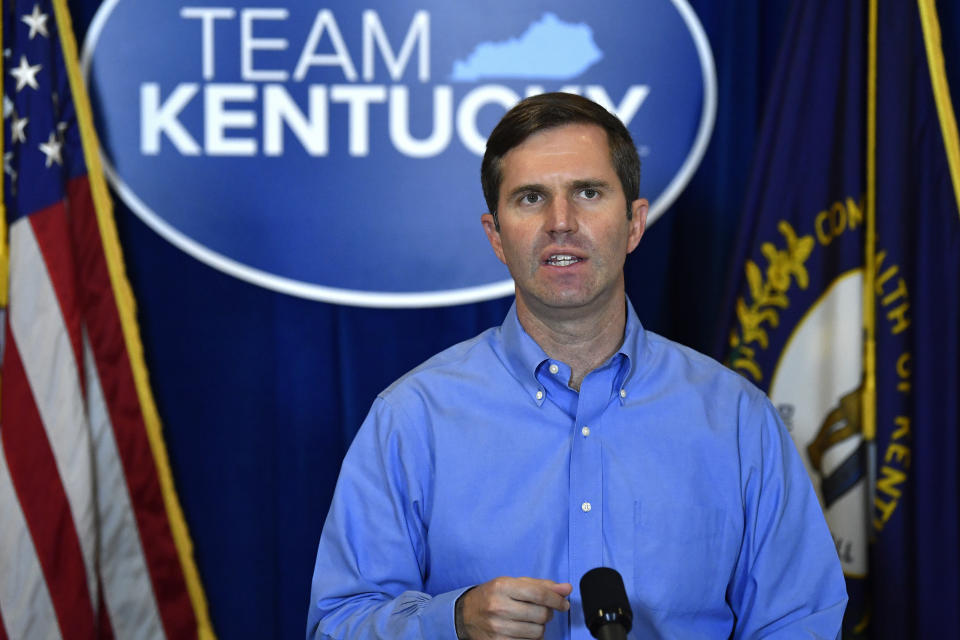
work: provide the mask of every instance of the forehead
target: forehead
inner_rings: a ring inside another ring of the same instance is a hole
[[[503,188],[526,183],[543,183],[590,179],[618,182],[611,158],[606,131],[596,124],[574,123],[537,132],[505,154],[502,161]]]

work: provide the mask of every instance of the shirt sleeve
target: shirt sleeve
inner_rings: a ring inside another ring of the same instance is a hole
[[[796,447],[767,398],[748,400],[740,427],[741,487],[744,505],[744,539],[727,596],[738,620],[733,638],[839,638],[847,596],[841,565],[821,508]]]
[[[466,588],[435,595],[424,593],[424,579],[427,571],[426,526],[432,469],[431,452],[424,430],[406,428],[403,414],[378,397],[344,459],[333,500],[321,535],[313,577],[306,638],[330,640],[417,639],[456,640],[453,605]]]

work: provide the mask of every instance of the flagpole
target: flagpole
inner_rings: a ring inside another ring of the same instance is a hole
[[[864,366],[864,382],[862,398],[862,420],[863,434],[867,447],[867,523],[872,522],[872,507],[875,493],[876,475],[876,339],[875,335],[876,217],[876,128],[878,0],[869,0],[867,97],[866,190],[865,258],[864,263],[863,296]]]
[[[0,331],[4,332],[0,336],[0,362],[1,364],[4,348],[5,326],[5,317],[3,313],[7,306],[9,283],[9,255],[7,239],[7,219],[5,201],[5,188],[0,184]],[[0,120],[4,124],[0,129],[0,158],[4,158],[4,172],[6,169],[5,143],[4,136],[6,129],[5,117]],[[0,51],[3,51],[3,10],[0,6]],[[0,69],[5,77],[7,73],[5,58],[0,58]],[[1,450],[0,455],[4,455]]]
[[[960,140],[948,86],[941,43],[941,33],[934,0],[918,0],[918,4],[931,82],[949,168],[956,201],[960,212]]]
[[[109,194],[103,175],[98,142],[89,100],[80,72],[80,68],[67,0],[51,0],[64,56],[68,79],[74,99],[78,127],[82,133],[81,142],[103,247],[131,369],[149,444],[153,454],[165,509],[197,627],[197,637],[201,640],[215,640],[216,636],[210,619],[206,597],[193,554],[193,545],[175,487],[158,412],[150,389],[136,317],[136,305],[126,276]]]
[[[7,303],[9,284],[9,255],[7,237],[7,221],[4,189],[0,186],[0,308],[5,308]],[[6,125],[0,128],[0,157],[5,158],[5,137]],[[3,12],[0,10],[0,51],[3,51]],[[7,75],[6,62],[0,64],[3,70],[3,77]],[[0,337],[0,346],[2,346],[3,337]],[[6,170],[6,160],[3,166]],[[0,348],[0,355],[2,355],[2,348]],[[6,120],[5,113],[3,120]]]

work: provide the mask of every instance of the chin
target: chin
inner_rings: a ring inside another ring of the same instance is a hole
[[[534,300],[542,306],[559,309],[573,309],[588,306],[598,298],[596,293],[580,291],[571,291],[567,292],[550,292],[549,294],[527,297]]]

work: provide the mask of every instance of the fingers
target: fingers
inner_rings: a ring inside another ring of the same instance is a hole
[[[550,621],[554,615],[554,610],[546,606],[519,601],[512,601],[509,605],[498,611],[497,614],[504,619],[519,622],[526,622],[543,625]]]
[[[568,583],[558,583],[548,580],[529,578],[500,577],[469,590],[462,597],[462,621],[466,637],[473,639],[498,638],[540,639],[544,632],[544,625],[552,619],[555,611],[567,611],[570,605],[565,596],[571,592],[572,586]]]
[[[523,640],[541,640],[544,636],[544,625],[510,620],[491,620],[490,629],[494,638],[503,638]]]
[[[570,583],[558,583],[548,580],[540,580],[537,582],[543,582],[545,586],[561,596],[566,597],[572,593],[573,585]]]
[[[523,577],[516,579],[518,586],[515,594],[511,596],[518,600],[548,607],[558,611],[569,611],[570,604],[566,598],[572,591],[572,585],[568,583],[557,583],[550,580]]]

